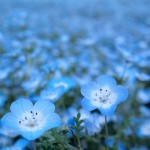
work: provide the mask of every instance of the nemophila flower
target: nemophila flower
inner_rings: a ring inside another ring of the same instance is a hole
[[[113,149],[114,145],[116,146],[117,150],[126,150],[125,146],[122,142],[118,141],[117,142],[115,145],[115,140],[113,139],[108,139],[108,146]],[[104,142],[106,142],[105,140]]]
[[[150,98],[149,94],[150,92],[150,88],[143,88],[139,89],[139,90],[137,94],[137,98],[138,102],[145,104],[150,102]]]
[[[106,75],[103,75],[98,78],[97,82],[93,82],[83,86],[81,89],[81,92],[84,97],[82,103],[82,107],[87,110],[90,111],[91,111],[98,108],[103,115],[112,115],[114,112],[118,104],[126,99],[128,95],[128,90],[124,87],[120,85],[116,85],[116,82],[114,78],[110,76]]]
[[[22,85],[23,89],[30,92],[34,92],[40,85],[41,87],[41,82],[43,78],[41,77],[43,77],[42,74],[35,74],[31,75],[31,76],[29,80],[22,83]],[[43,82],[42,83],[43,85]]]
[[[40,98],[45,100],[49,100],[53,102],[57,101],[61,96],[71,88],[75,86],[76,84],[76,83],[73,79],[67,78],[58,78],[60,79],[51,80],[48,85],[48,87],[47,87],[41,91],[40,96]]]
[[[139,137],[150,137],[150,120],[144,120],[142,124],[138,127],[137,134]]]
[[[2,80],[6,79],[10,72],[11,72],[11,68],[9,67],[5,67],[7,68],[0,68],[0,80]]]
[[[136,75],[137,79],[144,82],[149,82],[150,81],[150,77],[149,73],[141,72],[141,70],[137,72]]]
[[[29,143],[29,141],[25,139],[22,138],[18,140],[12,145],[14,146],[7,146],[1,149],[2,150],[23,150]]]
[[[59,116],[54,112],[55,108],[54,104],[53,104],[49,101],[45,100],[41,100],[37,101],[33,106],[33,103],[31,101],[24,99],[19,99],[12,103],[10,109],[12,111],[6,114],[5,114],[1,120],[2,124],[17,131],[24,137],[29,140],[33,140],[41,136],[45,131],[55,127],[57,127],[61,124],[61,120]]]
[[[140,112],[143,116],[150,117],[150,109],[147,107],[143,105],[141,106],[140,106],[139,110]]]
[[[50,89],[51,88],[58,88],[62,87],[64,91],[64,92],[68,91],[68,90],[76,85],[76,84],[75,80],[74,80],[70,78],[65,77],[63,78],[55,79],[50,81],[48,85]]]
[[[52,88],[47,88],[41,91],[40,96],[40,98],[45,100],[49,100],[53,102],[57,101],[64,93],[64,89],[61,85],[60,87]]]

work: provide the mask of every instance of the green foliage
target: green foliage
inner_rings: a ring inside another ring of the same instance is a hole
[[[37,147],[37,150],[61,150],[59,149],[64,150],[76,150],[76,148],[69,144],[69,137],[67,135],[69,131],[68,127],[67,126],[63,126],[59,128],[55,128],[45,133],[39,140],[40,141],[36,143]]]
[[[81,114],[79,112],[76,117],[74,117],[75,126],[73,126],[73,128],[75,131],[75,135],[77,139],[78,147],[80,150],[82,149],[81,147],[80,136],[81,138],[81,133],[84,128],[82,125],[83,121],[83,120],[79,118],[81,118]]]

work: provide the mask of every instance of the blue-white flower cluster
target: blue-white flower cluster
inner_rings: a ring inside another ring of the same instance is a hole
[[[17,0],[9,1],[1,0],[0,3],[0,93],[0,118],[2,118],[0,124],[0,149],[33,149],[32,140],[42,141],[42,137],[47,138],[47,134],[55,145],[59,144],[55,141],[57,135],[61,136],[60,131],[63,126],[67,126],[67,137],[72,145],[76,146],[75,129],[76,123],[74,117],[80,112],[82,121],[81,142],[85,149],[96,149],[99,147],[103,148],[106,142],[104,139],[104,119],[103,115],[107,116],[108,126],[110,130],[109,148],[122,150],[126,149],[139,149],[150,150],[149,139],[150,135],[149,131],[150,127],[150,88],[149,84],[150,80],[150,32],[149,28],[150,24],[150,10],[149,12],[150,0],[144,0],[140,1],[134,0],[118,0],[114,1],[110,0],[84,0],[80,1],[66,0],[62,1],[58,0]],[[20,138],[21,134],[25,139]],[[52,135],[51,131],[56,134]]]

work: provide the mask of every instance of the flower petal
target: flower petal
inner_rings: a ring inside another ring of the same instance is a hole
[[[19,116],[23,113],[25,113],[32,110],[33,109],[33,105],[32,102],[26,99],[20,98],[22,99],[19,99],[12,103],[10,108],[11,112],[15,114],[17,116]]]
[[[55,107],[54,104],[47,100],[39,100],[34,106],[34,111],[37,112],[35,111],[40,112],[44,115],[49,115],[53,112],[55,111]]]
[[[98,90],[98,87],[96,83],[92,82],[93,83],[90,83],[86,85],[82,86],[81,90],[81,94],[86,98],[88,99],[92,99],[92,92]]]
[[[47,122],[44,127],[45,130],[50,130],[48,129],[54,128],[60,126],[62,122],[60,117],[55,113],[51,113],[50,115],[45,116],[46,118],[46,122]]]
[[[83,98],[82,102],[82,106],[85,110],[90,111],[91,111],[97,108],[97,107],[93,105],[89,99]]]
[[[14,145],[14,148],[17,149],[23,149],[28,145],[29,141],[23,138],[22,138],[18,140],[17,140]]]
[[[116,94],[117,98],[117,103],[119,103],[127,99],[128,95],[128,90],[124,87],[120,85],[116,86],[112,89],[112,93],[113,92]]]
[[[57,101],[63,94],[64,92],[64,88],[62,87],[58,87],[56,88],[52,88],[44,89],[40,94],[40,98],[43,100],[49,100],[53,102]]]
[[[29,140],[34,140],[41,136],[45,131],[46,130],[42,129],[40,130],[27,130],[29,131],[25,130],[20,132],[23,137]]]
[[[99,108],[100,111],[103,115],[108,116],[112,115],[116,109],[117,105],[112,105],[109,107],[104,107],[106,108],[103,107]]]
[[[18,124],[16,116],[12,113],[8,113],[4,115],[1,120],[2,124],[7,127],[15,130],[19,130]]]
[[[100,88],[101,87],[107,86],[112,87],[116,85],[116,80],[112,77],[108,75],[101,75],[98,79],[97,81]]]

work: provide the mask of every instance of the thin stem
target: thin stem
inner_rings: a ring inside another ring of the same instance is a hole
[[[79,136],[77,136],[77,138],[78,146],[79,150],[81,150],[81,145]]]
[[[76,146],[78,147],[78,141],[77,141],[73,131],[71,129],[72,136],[73,134],[73,139]]]
[[[107,120],[107,116],[105,116],[105,125],[106,137],[106,150],[109,150],[108,145],[108,131]]]
[[[34,150],[36,150],[36,142],[34,141],[32,142]]]

